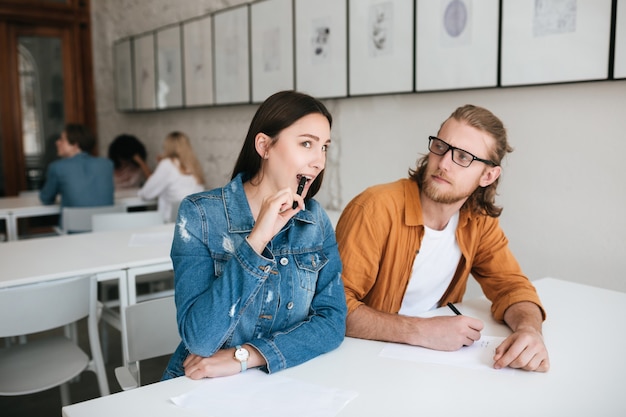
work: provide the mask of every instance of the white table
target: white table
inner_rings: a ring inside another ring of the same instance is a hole
[[[5,220],[7,233],[7,241],[18,240],[18,219],[25,218],[52,215],[60,214],[61,209],[59,204],[43,205],[39,199],[38,194],[28,194],[28,195],[13,197],[4,197],[0,198],[0,219]],[[146,201],[137,196],[138,188],[118,190],[115,191],[115,204],[122,205],[128,208],[151,206],[156,205],[156,200]]]
[[[515,416],[622,417],[626,415],[626,398],[623,377],[626,373],[624,322],[626,318],[626,294],[549,278],[534,282],[547,310],[548,319],[544,325],[544,335],[550,353],[551,369],[548,373],[481,370],[384,358],[379,355],[385,343],[347,338],[338,349],[299,366],[276,374],[312,383],[344,390],[356,390],[360,394],[340,412],[338,416]],[[88,417],[148,415],[152,417],[167,416],[199,416],[204,414],[177,407],[170,402],[171,397],[188,392],[204,382],[181,377],[62,408],[64,417]],[[509,334],[508,329],[490,318],[489,303],[483,298],[467,301],[458,305],[462,313],[483,319],[486,325],[483,334],[494,336]],[[255,399],[244,392],[236,392],[233,397],[253,404]]]
[[[136,276],[145,273],[172,270],[170,251],[174,228],[174,223],[151,227],[131,230],[76,234],[11,241],[0,244],[0,288],[13,286],[33,284],[62,278],[85,275],[96,275],[99,281],[117,280],[119,284],[120,316],[119,328],[122,333],[122,339],[126,337],[124,318],[124,307],[136,302]],[[156,237],[143,246],[129,246],[132,235],[139,236]]]

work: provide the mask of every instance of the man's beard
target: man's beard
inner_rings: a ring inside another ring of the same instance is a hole
[[[448,180],[444,174],[438,171],[431,173],[425,173],[421,188],[421,192],[428,198],[437,203],[451,205],[467,199],[473,193],[475,189],[469,192],[455,192],[455,190],[447,192],[442,191],[434,182],[431,175],[436,175],[444,179]]]

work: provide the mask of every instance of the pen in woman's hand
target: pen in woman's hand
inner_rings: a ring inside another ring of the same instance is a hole
[[[305,186],[307,182],[307,178],[303,176],[300,179],[297,189],[297,194],[301,196],[303,192]],[[296,201],[294,201],[292,207],[292,209],[296,209],[298,206],[298,202]]]

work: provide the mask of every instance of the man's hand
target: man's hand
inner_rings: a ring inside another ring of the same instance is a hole
[[[430,318],[418,318],[412,317],[414,328],[413,334],[409,338],[409,344],[420,346],[436,350],[445,351],[454,351],[466,346],[470,346],[482,336],[480,332],[483,328],[483,324],[480,320],[466,316],[438,316]]]
[[[549,360],[547,350],[544,344],[542,335],[535,328],[525,328],[515,332],[505,339],[496,349],[496,353],[494,357],[494,367],[497,369],[507,367],[522,369],[529,371],[534,371],[545,372],[549,370]]]
[[[497,347],[494,359],[494,366],[497,370],[506,366],[531,371],[548,372],[550,366],[548,354],[541,331],[543,319],[539,307],[532,302],[520,302],[509,307],[504,314],[504,319],[508,326],[513,330],[513,334],[506,338],[501,345]]]
[[[412,317],[381,312],[365,305],[361,305],[347,317],[347,336],[365,339],[409,344],[437,350],[453,351],[459,349],[463,346],[468,346],[480,339],[480,332],[483,328],[483,324],[480,320],[466,316],[445,316],[428,318]]]

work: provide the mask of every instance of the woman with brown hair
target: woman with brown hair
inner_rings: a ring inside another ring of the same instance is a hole
[[[204,178],[200,164],[195,156],[188,137],[183,133],[175,131],[167,135],[163,144],[163,152],[159,158],[159,162],[153,174],[146,163],[140,157],[136,156],[135,161],[143,170],[147,180],[137,194],[143,199],[148,200],[158,198],[158,210],[163,216],[164,222],[173,222],[176,217],[179,203],[188,195],[204,190]]]

